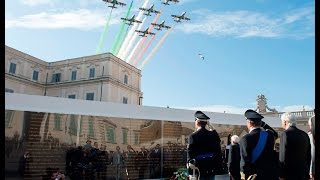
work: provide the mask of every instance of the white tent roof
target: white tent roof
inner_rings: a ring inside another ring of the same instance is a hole
[[[144,106],[125,104],[106,102],[93,101],[74,99],[44,96],[31,95],[14,93],[5,93],[5,109],[8,110],[29,111],[68,114],[74,114],[98,116],[124,118],[152,120],[180,121],[185,122],[193,122],[195,110],[190,110],[158,107]],[[243,115],[235,114],[212,112],[203,111],[206,115],[210,117],[210,122],[214,124],[244,125],[245,125],[245,118]],[[265,117],[263,120],[272,127],[281,127],[281,122],[279,117]]]

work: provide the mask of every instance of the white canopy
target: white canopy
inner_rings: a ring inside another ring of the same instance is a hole
[[[191,122],[194,122],[194,110],[190,110],[170,108],[156,107],[125,104],[106,102],[84,100],[63,98],[55,97],[32,95],[13,93],[9,93],[5,92],[5,110],[11,110],[40,112],[86,115],[110,117],[125,118],[133,119],[156,120]],[[202,111],[211,118],[210,122],[214,124],[243,125],[245,125],[245,119],[244,115],[224,113]],[[272,127],[281,127],[281,122],[279,117],[265,117],[263,120]]]

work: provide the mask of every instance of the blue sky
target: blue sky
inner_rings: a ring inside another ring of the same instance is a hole
[[[165,6],[158,0],[148,0],[147,8],[153,4],[156,10],[163,10],[157,22],[166,20],[165,24],[174,27],[162,44],[158,44],[165,35],[167,30],[158,31],[152,30],[156,35],[136,66],[142,69],[142,83],[141,87],[144,94],[143,104],[149,106],[195,109],[217,112],[242,113],[247,109],[256,107],[256,98],[258,94],[264,94],[268,100],[269,108],[275,108],[279,111],[291,111],[314,108],[315,100],[315,45],[314,1],[286,0],[182,0],[178,3]],[[54,61],[91,55],[95,55],[110,9],[102,0],[5,0],[5,44],[26,53],[46,61]],[[110,52],[121,25],[120,17],[124,18],[131,0],[121,0],[128,6],[118,8],[112,11],[111,20],[106,34],[102,52]],[[172,14],[180,14],[185,11],[191,20],[176,24],[170,16]],[[138,15],[139,9],[145,2],[144,0],[134,0],[130,17],[134,14]],[[146,29],[154,19],[155,14],[145,20],[142,29]],[[199,57],[199,53],[203,54],[204,60]],[[138,44],[139,37],[132,44]],[[140,66],[145,61],[144,67]]]

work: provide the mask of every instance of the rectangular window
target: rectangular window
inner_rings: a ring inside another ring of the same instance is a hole
[[[68,98],[71,99],[75,99],[76,97],[76,95],[74,94],[70,95],[68,95]]]
[[[12,118],[14,113],[14,111],[10,110],[5,110],[5,126],[6,128],[11,127]]]
[[[54,116],[54,129],[57,130],[61,130],[61,114],[59,114],[55,113]]]
[[[77,71],[72,71],[71,78],[72,81],[75,81],[76,79]]]
[[[128,129],[122,129],[123,140],[123,144],[128,144]]]
[[[52,82],[60,82],[61,78],[61,73],[56,73],[52,75]]]
[[[128,76],[126,75],[124,75],[124,83],[127,84],[128,84]]]
[[[38,76],[39,72],[35,70],[33,71],[33,75],[32,79],[36,81],[38,81]]]
[[[77,134],[77,127],[78,125],[77,124],[76,115],[71,114],[70,117],[69,132],[70,134],[75,135]]]
[[[14,90],[6,88],[5,87],[5,92],[14,93]]]
[[[87,93],[86,96],[86,100],[92,100],[93,102],[94,98],[94,93]]]
[[[127,97],[123,97],[123,104],[128,104],[128,98]]]
[[[89,78],[94,78],[95,76],[95,68],[90,68]]]
[[[139,134],[140,133],[136,132],[134,134],[134,143],[135,145],[139,145]]]
[[[9,73],[15,74],[16,70],[16,64],[14,63],[10,63]]]
[[[115,128],[113,127],[107,126],[106,129],[106,138],[107,142],[111,143],[115,143]]]
[[[89,129],[88,136],[90,137],[94,137],[94,118],[92,117],[90,117],[88,121],[89,125]]]

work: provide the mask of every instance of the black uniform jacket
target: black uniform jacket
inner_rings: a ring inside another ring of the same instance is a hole
[[[208,130],[204,128],[200,128],[200,129],[190,135],[188,143],[189,143],[187,151],[187,160],[194,159],[198,156],[210,153],[213,153],[214,157],[214,162],[209,162],[204,165],[205,166],[199,167],[201,175],[201,177],[203,177],[207,175],[213,175],[217,173],[217,171],[221,171],[222,167],[221,147],[220,144],[221,141],[216,131],[215,130],[211,131]]]
[[[260,135],[261,130],[262,129],[258,128],[253,130],[249,133],[245,135],[241,138],[239,143],[240,147],[241,162],[240,163],[241,170],[245,174],[246,180],[250,175],[255,174],[257,174],[257,180],[269,180],[278,179],[274,173],[276,169],[275,170],[274,161],[274,155],[273,151],[274,147],[274,142],[275,142],[273,133],[269,131],[266,131],[268,134],[267,140],[264,148],[261,154],[254,163],[251,162],[251,158],[253,149],[254,149],[258,142]]]
[[[302,131],[295,127],[291,126],[281,134],[280,139],[280,150],[279,154],[280,166],[280,177],[287,179],[294,180],[309,180],[309,173],[311,158],[311,147],[309,138],[306,132]]]

